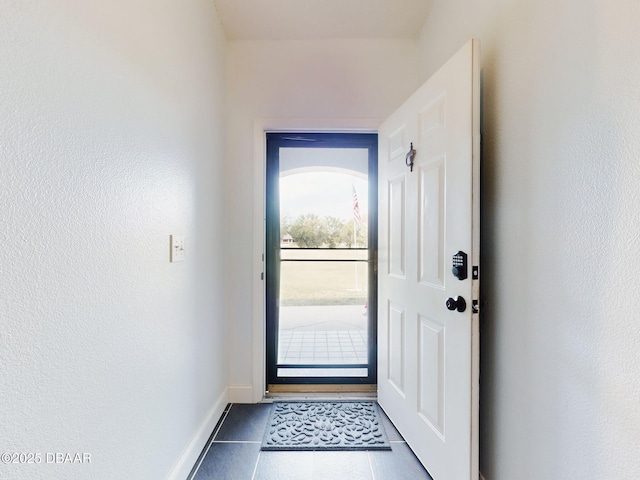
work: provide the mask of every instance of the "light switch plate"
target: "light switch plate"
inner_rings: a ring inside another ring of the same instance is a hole
[[[179,262],[185,260],[185,235],[170,235],[170,262]]]

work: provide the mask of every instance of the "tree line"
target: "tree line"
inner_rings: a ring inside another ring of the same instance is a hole
[[[286,216],[281,219],[281,236],[289,234],[298,247],[305,248],[335,248],[339,247],[350,248],[354,247],[354,221],[328,216],[321,217],[315,214],[304,214],[292,221]],[[366,215],[356,227],[356,247],[365,247],[367,243],[367,220]]]

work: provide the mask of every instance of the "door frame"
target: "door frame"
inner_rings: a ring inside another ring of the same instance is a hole
[[[266,246],[266,231],[265,227],[266,209],[266,132],[297,131],[301,132],[352,133],[377,133],[383,118],[351,119],[270,118],[259,118],[254,120],[253,129],[253,168],[254,172],[253,185],[254,198],[253,237],[253,268],[252,297],[253,301],[252,322],[252,383],[248,385],[229,385],[229,401],[241,403],[256,403],[263,400],[266,392],[266,302],[264,278],[264,257]]]
[[[267,322],[271,314],[271,324],[266,323],[266,362],[268,388],[279,385],[375,385],[377,380],[377,237],[378,179],[377,175],[378,155],[378,133],[348,132],[311,132],[287,131],[285,132],[266,132],[265,136],[270,137],[270,142],[267,146],[266,189],[266,206],[273,208],[279,207],[279,199],[273,199],[273,192],[278,190],[277,182],[280,177],[279,152],[280,148],[345,149],[367,149],[368,212],[367,275],[368,282],[367,297],[367,367],[368,375],[364,377],[344,376],[329,376],[325,377],[307,376],[285,377],[278,375],[277,359],[278,355],[277,350],[279,303],[277,296],[280,280],[280,268],[277,251],[281,251],[280,238],[280,212],[266,210],[266,241],[271,243],[271,250],[267,249],[265,255],[265,268],[266,312]],[[304,136],[314,139],[312,143],[295,140],[291,136]]]

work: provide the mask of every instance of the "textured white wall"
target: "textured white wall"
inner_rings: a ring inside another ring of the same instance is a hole
[[[472,36],[481,38],[483,70],[483,203],[482,292],[487,302],[481,320],[481,468],[487,480],[600,478],[613,480],[636,478],[640,469],[640,333],[637,308],[640,298],[637,268],[640,263],[640,68],[640,4],[637,0],[603,1],[434,0],[420,39],[422,81]]]
[[[249,389],[254,375],[253,328],[254,315],[260,315],[261,305],[255,305],[251,286],[257,277],[254,267],[261,254],[260,239],[254,244],[254,211],[261,203],[261,165],[254,165],[254,125],[287,125],[287,119],[297,126],[342,125],[374,127],[400,104],[418,86],[417,46],[415,41],[389,40],[315,40],[311,41],[269,41],[265,42],[235,41],[229,43],[228,60],[229,116],[228,157],[231,167],[228,171],[229,200],[232,208],[227,231],[234,244],[227,254],[230,289],[228,305],[230,353],[229,381],[232,388]],[[273,122],[258,119],[279,119]],[[254,185],[256,174],[258,186]]]
[[[217,401],[223,400],[227,380],[224,308],[224,181],[225,65],[226,43],[210,0],[165,0],[58,1],[4,0],[0,17],[0,242],[0,452],[90,452],[91,465],[49,465],[44,456],[41,465],[0,465],[1,479],[161,479],[167,476]],[[169,234],[186,234],[188,259],[183,263],[169,264]]]

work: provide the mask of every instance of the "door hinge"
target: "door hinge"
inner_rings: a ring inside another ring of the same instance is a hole
[[[264,280],[264,272],[261,272],[261,280]]]

